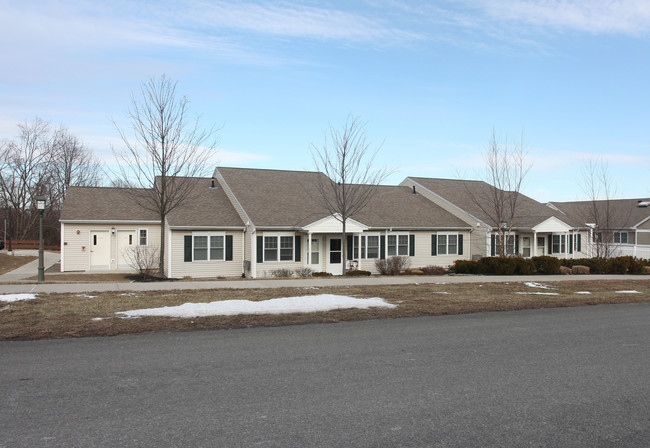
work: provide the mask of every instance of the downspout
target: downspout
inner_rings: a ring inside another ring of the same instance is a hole
[[[246,247],[245,240],[246,242],[245,236],[246,228],[243,228],[242,231],[242,266],[241,264],[242,269],[242,273],[241,277],[245,279],[245,264],[244,266],[245,258],[245,245]]]
[[[61,234],[60,232],[61,238],[60,244],[61,250],[61,256],[60,271],[64,273],[65,265],[65,238],[64,227],[64,223],[61,223]],[[5,232],[5,244],[6,242],[6,230]]]
[[[168,272],[168,276],[169,278],[173,278],[172,271],[172,243],[171,238],[172,240],[172,234],[170,226],[169,226],[167,218],[164,220],[166,220],[167,240],[166,238],[168,249],[166,253],[167,258]]]
[[[251,240],[250,245],[251,243],[251,278],[257,278],[257,248],[256,229],[252,224],[250,225],[251,229],[250,236]]]

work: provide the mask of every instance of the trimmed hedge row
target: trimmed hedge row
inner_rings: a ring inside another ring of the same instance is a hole
[[[605,259],[601,258],[581,259],[564,259],[548,256],[541,256],[528,259],[518,257],[484,257],[476,261],[464,260],[455,260],[453,270],[457,274],[517,275],[542,274],[559,274],[561,265],[571,268],[575,265],[589,266],[591,274],[641,274],[644,266],[650,266],[650,260],[636,258],[628,256]]]

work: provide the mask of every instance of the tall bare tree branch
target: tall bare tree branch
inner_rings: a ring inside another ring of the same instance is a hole
[[[347,237],[346,228],[347,220],[352,218],[364,209],[377,191],[377,187],[393,172],[386,168],[374,169],[373,164],[380,147],[372,150],[367,139],[365,125],[356,117],[349,115],[342,130],[335,129],[332,125],[325,133],[325,140],[322,147],[311,146],[312,157],[315,168],[325,174],[328,178],[321,178],[317,185],[318,200],[325,209],[342,223],[342,242],[343,260],[347,259]],[[345,274],[346,263],[342,262],[342,274]]]
[[[128,116],[131,123],[132,138],[113,121],[115,127],[119,133],[124,147],[121,151],[113,150],[119,166],[119,171],[113,180],[113,184],[131,185],[139,188],[129,190],[136,202],[142,207],[157,213],[161,221],[161,234],[159,252],[159,273],[164,276],[165,240],[166,217],[187,198],[192,186],[191,182],[185,182],[183,178],[206,176],[207,166],[215,151],[218,128],[214,127],[207,129],[201,127],[199,116],[193,119],[189,117],[189,101],[186,96],[177,96],[177,83],[164,75],[159,79],[151,78],[142,84],[139,97],[132,95]]]

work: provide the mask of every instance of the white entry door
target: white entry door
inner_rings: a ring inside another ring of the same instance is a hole
[[[314,237],[312,236],[311,240],[310,255],[310,259],[308,263],[310,268],[315,272],[321,272],[323,268],[322,267],[321,243],[322,241],[321,237]]]
[[[124,270],[132,268],[129,263],[130,259],[129,254],[132,249],[136,243],[136,230],[117,230],[117,256],[118,262],[117,269]]]
[[[340,237],[327,237],[328,243],[327,264],[326,262],[327,272],[336,275],[341,275],[342,271],[343,254],[342,253],[342,241]]]
[[[90,244],[90,269],[101,270],[106,270],[110,269],[110,234],[108,230],[104,231],[92,231],[90,235],[91,239]]]

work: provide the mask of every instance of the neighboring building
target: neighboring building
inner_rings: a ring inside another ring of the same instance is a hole
[[[589,230],[589,256],[602,256],[607,257],[629,255],[641,258],[650,258],[650,199],[620,199],[589,201],[561,202],[552,202],[547,205],[562,213],[573,221],[579,222]]]
[[[499,227],[507,228],[503,240],[506,245],[505,253],[509,255],[519,255],[527,258],[535,256],[550,255],[562,258],[579,258],[587,256],[585,242],[588,235],[587,228],[562,213],[519,193],[516,199],[515,212],[511,222],[497,222],[492,199],[496,193],[502,193],[506,201],[515,193],[509,192],[502,192],[482,181],[478,181],[409,177],[400,184],[413,188],[431,201],[463,220],[472,226],[471,258],[476,259],[481,257],[499,255],[501,239],[499,235]]]

